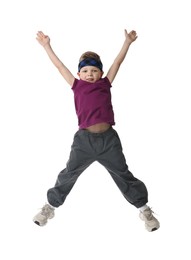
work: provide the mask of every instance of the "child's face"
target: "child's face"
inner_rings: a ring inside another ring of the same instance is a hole
[[[82,68],[81,68],[80,72],[77,73],[81,80],[82,80],[93,83],[100,79],[102,77],[103,73],[101,70],[94,66],[86,66]]]

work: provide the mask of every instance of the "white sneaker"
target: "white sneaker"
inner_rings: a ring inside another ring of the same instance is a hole
[[[45,204],[42,208],[40,212],[33,218],[34,223],[40,226],[44,226],[47,223],[48,219],[52,219],[54,216],[55,215],[54,212],[55,209],[51,206],[49,204]]]
[[[142,212],[140,212],[139,216],[141,220],[145,221],[145,227],[147,230],[147,231],[151,232],[156,230],[159,229],[160,225],[159,221],[154,217],[152,213],[154,212],[148,207],[147,209]]]

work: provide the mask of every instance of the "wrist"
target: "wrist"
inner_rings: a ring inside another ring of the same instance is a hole
[[[51,49],[50,43],[47,43],[43,45],[44,49],[46,50]]]
[[[131,45],[133,41],[129,40],[131,39],[126,39],[125,42],[126,45],[129,46]]]

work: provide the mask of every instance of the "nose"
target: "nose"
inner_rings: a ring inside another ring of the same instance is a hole
[[[92,70],[88,71],[88,76],[91,76],[92,75],[92,71],[90,71]]]

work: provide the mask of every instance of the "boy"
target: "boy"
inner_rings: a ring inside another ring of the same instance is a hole
[[[114,61],[105,77],[102,78],[103,74],[103,66],[99,55],[93,52],[85,52],[80,58],[78,66],[78,73],[79,79],[75,78],[68,68],[61,62],[54,52],[50,44],[50,38],[42,32],[37,32],[37,40],[44,48],[51,61],[59,71],[66,81],[71,87],[74,93],[76,113],[78,117],[79,130],[75,134],[68,162],[65,169],[60,172],[55,183],[54,187],[50,188],[47,193],[48,203],[44,205],[40,212],[35,216],[33,220],[37,225],[42,226],[46,224],[48,219],[54,218],[54,209],[63,204],[65,200],[81,173],[89,166],[96,161],[103,165],[108,171],[126,199],[130,203],[140,210],[139,216],[145,223],[146,229],[150,232],[158,229],[160,225],[158,220],[153,216],[151,208],[147,206],[148,198],[148,193],[145,184],[134,176],[129,170],[124,156],[122,150],[121,142],[117,133],[112,126],[115,125],[113,109],[111,99],[111,85],[126,55],[130,45],[137,39],[137,35],[134,30],[129,33],[125,29],[125,40],[121,49]]]

